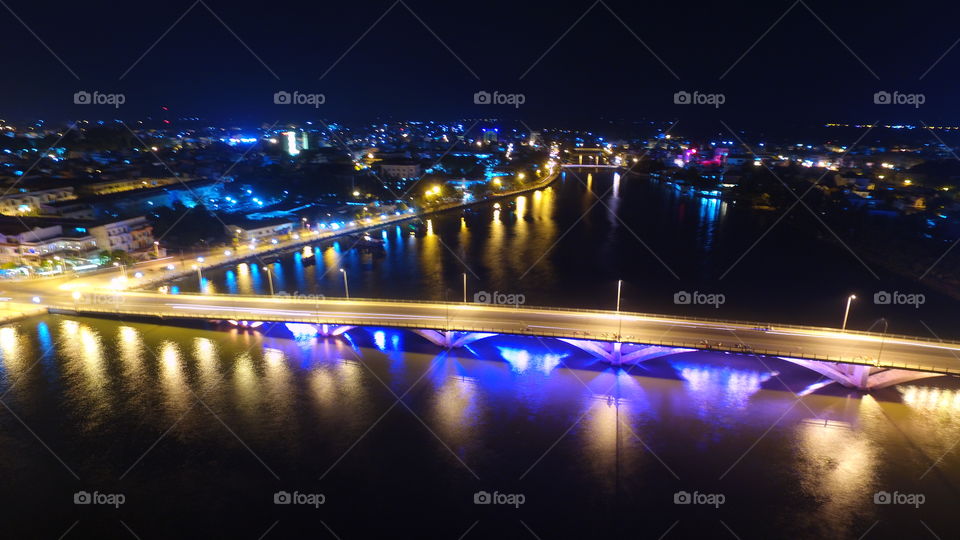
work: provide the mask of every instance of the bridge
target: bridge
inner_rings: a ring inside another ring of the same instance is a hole
[[[502,333],[559,339],[613,365],[634,364],[665,355],[694,350],[707,350],[779,358],[801,365],[845,386],[868,391],[927,377],[960,374],[960,344],[913,337],[816,327],[728,321],[611,311],[463,303],[361,299],[301,299],[285,297],[184,294],[173,295],[143,292],[66,292],[43,299],[50,312],[91,316],[230,321],[240,325],[269,322],[284,323],[297,334],[336,336],[353,327],[372,326],[410,329],[440,347],[453,348]]]
[[[587,148],[579,147],[570,149],[564,151],[565,155],[561,167],[566,168],[614,169],[622,168],[625,166],[623,156],[616,154],[605,148]]]

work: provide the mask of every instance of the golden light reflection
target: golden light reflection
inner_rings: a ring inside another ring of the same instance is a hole
[[[0,329],[0,352],[2,352],[4,362],[8,365],[18,362],[19,343],[20,339],[19,333],[15,327],[7,326]]]
[[[282,350],[271,348],[264,348],[265,380],[266,390],[265,397],[274,413],[284,418],[290,417],[291,413],[293,390],[293,374],[289,366],[287,357]]]
[[[798,458],[795,464],[803,493],[817,493],[820,506],[819,513],[836,517],[840,526],[849,525],[853,523],[842,523],[842,516],[853,516],[862,508],[865,495],[877,491],[874,486],[878,449],[874,447],[872,439],[855,430],[846,422],[817,419],[810,419],[799,423],[797,435],[799,444]],[[861,406],[870,406],[869,402],[876,404],[869,396],[865,396]]]
[[[249,264],[244,262],[237,265],[236,269],[237,289],[240,294],[254,294],[251,275],[251,272]]]
[[[93,329],[76,321],[63,321],[61,328],[64,336],[69,338],[59,340],[61,354],[63,358],[63,369],[67,395],[74,409],[85,414],[87,422],[96,423],[102,421],[110,409],[112,402],[108,398],[105,390],[108,380],[104,364],[103,347],[100,335]]]
[[[123,384],[130,388],[136,389],[139,385],[143,383],[144,371],[144,365],[143,360],[145,352],[143,340],[139,331],[133,327],[127,326],[120,326],[118,329],[117,347],[119,351],[124,379]]]
[[[178,345],[174,342],[166,340],[161,344],[158,356],[159,362],[158,370],[162,389],[166,397],[167,413],[171,416],[179,416],[191,403],[190,399],[191,393],[184,378],[183,369],[183,359]]]
[[[458,445],[464,444],[471,435],[475,435],[473,428],[477,422],[478,408],[476,402],[478,382],[475,378],[459,376],[452,376],[445,379],[442,385],[433,398],[434,413],[437,420],[435,425],[442,438]]]
[[[363,375],[365,369],[356,362],[344,360],[335,360],[330,363],[325,363],[312,370],[309,376],[309,386],[321,412],[332,416],[342,414],[342,410],[351,410],[353,415],[352,421],[361,421],[367,411],[365,404],[367,397],[367,392],[364,386]]]
[[[903,403],[912,408],[924,411],[960,411],[960,391],[952,389],[925,386],[905,385],[900,385],[898,388],[901,392]]]
[[[193,356],[196,361],[201,381],[204,386],[219,383],[219,377],[216,377],[217,371],[218,350],[216,345],[211,339],[198,337],[193,340]]]

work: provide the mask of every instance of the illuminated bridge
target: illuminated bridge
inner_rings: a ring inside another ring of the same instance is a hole
[[[618,169],[624,167],[623,156],[615,154],[603,148],[581,148],[565,149],[562,166],[564,168],[588,168],[592,169],[601,168]]]
[[[112,301],[86,302],[83,295],[44,298],[51,312],[95,316],[232,321],[242,325],[270,322],[284,323],[296,333],[329,336],[338,335],[351,328],[365,326],[406,328],[413,331],[439,346],[453,349],[499,333],[557,338],[613,365],[634,364],[665,355],[697,349],[781,358],[812,370],[847,387],[872,390],[926,377],[960,374],[960,343],[936,341],[913,337],[802,326],[774,325],[621,312],[481,304],[353,299],[297,299],[263,296],[163,294],[138,292],[110,293]]]

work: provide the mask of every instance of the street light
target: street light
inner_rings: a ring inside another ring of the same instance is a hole
[[[847,323],[852,301],[856,299],[856,295],[850,294],[848,297],[845,310],[842,327],[842,331],[845,331]]]
[[[198,276],[199,288],[201,295],[203,292],[203,280],[202,273],[200,265],[192,265],[192,269],[196,269]]]
[[[616,311],[618,315],[618,326],[617,339],[619,342],[622,330],[622,316],[620,316],[621,297],[622,285],[622,279],[618,281],[617,294]]]
[[[467,301],[467,274],[463,272],[463,302],[466,303]]]
[[[349,293],[348,278],[346,273],[344,269],[341,268],[339,271],[343,274],[346,300],[349,300]]]
[[[266,274],[267,272],[270,294],[270,296],[274,296],[274,291],[272,279],[272,274],[270,266],[265,266]]]

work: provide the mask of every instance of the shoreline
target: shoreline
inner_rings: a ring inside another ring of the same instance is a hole
[[[225,256],[221,255],[199,255],[210,258],[210,262],[205,261],[201,269],[208,270],[265,256],[285,253],[291,250],[316,242],[321,242],[355,234],[359,234],[391,225],[403,223],[413,219],[422,219],[427,216],[493,202],[497,200],[524,194],[542,189],[551,185],[559,178],[562,170],[562,165],[557,171],[541,181],[529,186],[507,192],[494,194],[482,199],[466,203],[460,202],[407,215],[396,216],[383,222],[334,233],[317,238],[313,236],[292,240],[264,250],[249,254]],[[141,282],[128,290],[140,290],[182,278],[196,272],[193,268],[182,268],[177,270],[170,270],[162,276],[151,278],[144,277]],[[185,265],[185,261],[179,261],[179,265]],[[95,271],[86,275],[93,275]]]

